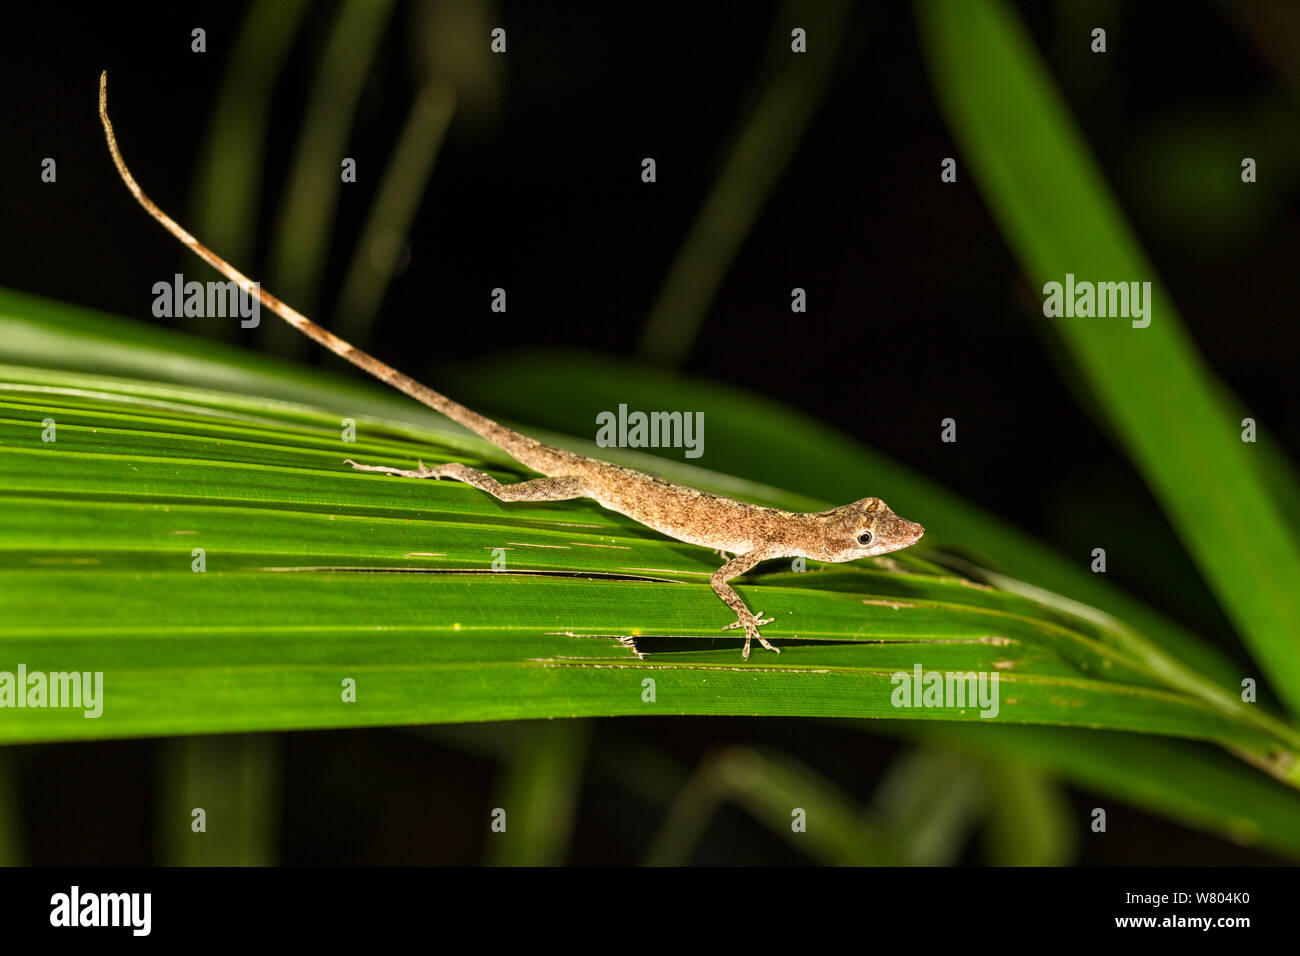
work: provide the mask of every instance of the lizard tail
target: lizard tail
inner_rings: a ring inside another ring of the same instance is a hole
[[[535,470],[550,471],[556,456],[565,457],[558,450],[496,423],[415,380],[326,330],[265,290],[207,248],[156,205],[140,188],[122,158],[107,111],[107,71],[102,71],[99,88],[99,114],[111,155],[118,173],[133,196],[152,217],[208,264],[237,285],[245,294],[256,297],[261,304],[306,336],[357,367],[485,438]]]

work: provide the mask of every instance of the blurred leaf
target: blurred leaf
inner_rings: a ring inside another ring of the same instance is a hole
[[[224,70],[218,94],[210,116],[191,203],[193,228],[232,262],[251,263],[261,189],[266,136],[271,99],[276,80],[310,7],[304,0],[255,0],[247,9]],[[203,321],[203,331],[220,335],[234,328]]]
[[[1012,760],[1060,777],[1083,790],[1107,796],[1248,846],[1264,846],[1300,859],[1300,793],[1262,774],[1250,774],[1227,754],[1195,743],[1130,734],[1073,729],[1018,726],[975,727],[956,724],[937,726],[908,721],[858,723],[863,731],[938,742],[979,754]]]
[[[823,864],[858,866],[896,865],[904,861],[891,836],[867,817],[838,786],[797,761],[777,751],[747,747],[732,747],[706,756],[681,791],[648,852],[645,864],[655,866],[683,865],[689,862],[707,824],[723,801],[734,802],[811,859]]]
[[[984,771],[967,756],[934,746],[923,746],[905,752],[890,768],[873,797],[870,808],[873,818],[896,841],[903,858],[911,865],[936,866],[956,864],[966,844],[971,828],[982,814],[988,797]]]
[[[732,134],[722,170],[705,197],[695,219],[669,270],[661,290],[647,317],[640,350],[650,360],[678,366],[689,353],[720,284],[768,198],[788,166],[828,88],[852,4],[845,0],[825,0],[814,5],[790,1],[781,5],[774,20],[768,61],[749,96],[752,104],[744,120]],[[790,50],[792,23],[807,30],[809,50],[799,55]]]
[[[391,13],[392,0],[343,0],[324,49],[297,140],[284,194],[276,219],[269,274],[277,291],[308,314],[314,313],[320,292],[319,285],[328,252],[341,181],[340,170],[362,91]],[[262,328],[263,340],[275,350],[296,354],[306,353],[309,343],[286,325],[276,323]],[[365,157],[355,157],[362,175],[367,175]]]
[[[512,750],[505,762],[505,777],[499,787],[494,806],[506,812],[506,831],[501,833],[491,832],[488,844],[488,862],[497,865],[555,866],[565,862],[585,768],[591,725],[585,721],[512,723]]]
[[[1135,239],[1014,10],[999,0],[947,3],[924,0],[918,6],[922,40],[940,105],[1000,228],[1035,286],[1073,274],[1086,281],[1151,281],[1150,327],[1135,329],[1124,319],[1057,319],[1053,320],[1127,451],[1273,687],[1295,712],[1300,708],[1300,550],[1279,507],[1260,479],[1254,446],[1241,442],[1239,425],[1220,395],[1224,392],[1186,334],[1172,299]]]
[[[389,163],[382,176],[377,196],[369,212],[345,280],[338,307],[339,318],[332,328],[335,333],[351,341],[366,341],[386,289],[397,268],[415,215],[438,155],[455,107],[455,90],[447,83],[434,77],[420,89]]]
[[[508,57],[493,54],[487,40],[492,30],[504,22],[499,4],[490,0],[423,0],[410,8],[409,40],[415,72],[421,85],[437,78],[450,84],[462,109],[458,110],[456,122],[458,130],[480,132],[499,119],[506,86]]]
[[[167,866],[262,866],[275,864],[280,790],[278,740],[270,735],[230,735],[222,737],[180,738],[163,742],[158,766],[160,799],[155,821],[161,863]],[[205,832],[194,831],[195,809],[203,810]]]
[[[1070,864],[1074,859],[1081,823],[1075,818],[1068,798],[1059,786],[1043,775],[1030,769],[1016,759],[991,760],[986,775],[990,790],[987,822],[983,840],[984,856],[994,866],[1060,866]]]

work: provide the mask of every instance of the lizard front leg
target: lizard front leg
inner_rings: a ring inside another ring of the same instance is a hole
[[[451,478],[471,485],[504,502],[530,501],[534,502],[568,500],[591,496],[591,490],[584,479],[572,476],[546,477],[504,485],[488,474],[459,463],[448,463],[431,467],[425,465],[420,460],[418,469],[398,469],[385,466],[364,465],[348,459],[344,461],[356,469],[412,478]]]
[[[780,556],[774,552],[759,549],[737,556],[711,575],[710,582],[715,593],[738,615],[738,620],[722,629],[744,628],[746,635],[742,658],[748,660],[751,648],[751,641],[755,639],[765,648],[779,654],[779,650],[761,636],[758,627],[770,623],[775,619],[761,617],[761,611],[756,614],[750,611],[742,599],[727,583],[730,579],[743,575],[763,560]]]

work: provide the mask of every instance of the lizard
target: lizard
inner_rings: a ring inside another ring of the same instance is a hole
[[[408,376],[340,338],[293,309],[212,252],[162,210],[142,191],[123,160],[107,110],[107,71],[100,76],[99,114],[113,163],[132,196],[163,227],[209,265],[301,333],[358,368],[474,432],[541,477],[505,485],[484,472],[456,462],[406,469],[342,461],[357,470],[410,478],[449,478],[468,484],[504,502],[550,502],[589,498],[606,508],[676,540],[720,552],[725,563],[709,577],[712,590],[738,617],[721,630],[744,629],[743,660],[749,660],[752,640],[773,652],[780,653],[758,630],[774,620],[751,611],[729,582],[769,559],[802,557],[834,564],[893,552],[917,543],[925,528],[896,514],[879,498],[869,497],[819,513],[788,512],[706,492],[623,466],[550,445],[497,423]]]

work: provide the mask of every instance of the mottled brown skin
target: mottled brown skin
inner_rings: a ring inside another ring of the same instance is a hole
[[[504,501],[550,501],[589,497],[605,507],[678,540],[738,555],[711,576],[713,590],[737,615],[737,621],[723,629],[744,628],[746,636],[742,657],[748,660],[752,639],[778,653],[757,628],[773,621],[751,611],[727,581],[746,573],[764,559],[803,557],[837,563],[899,550],[917,542],[925,531],[921,525],[900,517],[878,498],[868,498],[821,513],[798,513],[763,507],[672,483],[636,470],[547,446],[495,424],[488,439],[528,467],[549,476],[504,486],[487,474],[457,463],[406,470],[346,461],[356,469],[412,478],[453,478],[470,484]]]
[[[728,583],[766,559],[804,557],[827,562],[841,562],[897,551],[916,543],[925,532],[921,525],[899,517],[879,498],[867,498],[821,513],[795,513],[764,507],[678,485],[635,470],[550,446],[492,421],[394,369],[330,333],[276,298],[210,251],[162,211],[142,191],[123,162],[107,113],[106,73],[101,75],[99,113],[113,161],[128,189],[146,211],[201,258],[302,333],[358,367],[482,436],[530,469],[547,477],[505,485],[488,475],[458,462],[407,470],[345,461],[355,469],[411,478],[450,478],[468,483],[505,502],[570,500],[585,497],[677,540],[736,555],[710,577],[713,590],[737,615],[737,621],[722,629],[743,628],[746,636],[742,657],[748,660],[752,639],[779,653],[757,630],[772,621],[750,611]]]

